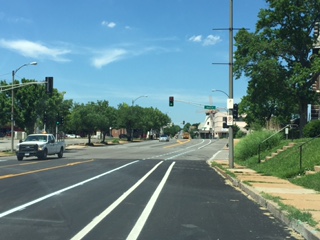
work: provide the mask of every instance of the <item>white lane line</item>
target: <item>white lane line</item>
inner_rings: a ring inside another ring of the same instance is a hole
[[[20,211],[32,205],[42,201],[51,197],[57,195],[61,193],[72,189],[87,183],[97,179],[103,176],[126,167],[139,161],[134,161],[109,171],[96,176],[86,180],[73,185],[57,191],[44,196],[29,202],[19,206],[11,209],[2,213],[0,213],[0,218],[4,217],[15,212]]]
[[[137,239],[141,232],[153,208],[166,182],[173,167],[175,163],[176,162],[173,162],[168,169],[163,178],[159,184],[157,188],[151,197],[145,208],[137,221],[135,225],[129,234],[126,239],[129,240],[133,240]]]
[[[114,202],[107,208],[97,216],[87,225],[81,230],[73,237],[72,236],[71,240],[79,240],[83,238],[97,225],[110,213],[124,200],[152,173],[163,161],[161,161],[156,165],[146,174],[129,189],[124,193]]]
[[[210,161],[214,160],[217,155],[222,151],[220,150],[214,154],[209,160]]]
[[[209,140],[209,143],[208,143],[204,145],[199,147],[198,149],[201,149],[211,144],[212,140]]]
[[[183,155],[190,152],[195,151],[195,149],[193,150],[186,151],[187,149],[196,147],[197,146],[202,144],[205,140],[201,139],[203,140],[201,142],[191,146],[189,146],[183,149],[181,149],[167,153],[159,155],[146,158],[142,159],[143,160],[153,159],[156,158],[163,157],[177,153],[182,152],[182,153],[175,155],[166,159],[163,160],[169,160],[175,158],[175,157]],[[210,145],[211,141],[211,139],[209,142]],[[204,145],[206,146],[209,144]],[[202,147],[197,148],[199,149]]]

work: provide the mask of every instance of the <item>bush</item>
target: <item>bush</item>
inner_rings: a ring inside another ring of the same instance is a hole
[[[238,160],[244,161],[253,156],[254,156],[258,154],[259,146],[260,144],[260,150],[263,151],[267,149],[270,149],[279,144],[282,139],[282,134],[277,134],[273,131],[257,131],[252,133],[241,139],[241,141],[236,145],[235,152],[235,158]],[[275,134],[274,136],[271,135]],[[267,138],[271,137],[270,139]],[[264,140],[268,139],[267,141]],[[261,142],[265,141],[264,143]]]
[[[316,121],[311,121],[304,127],[303,131],[304,137],[310,137],[312,138],[318,136],[320,133],[320,120],[314,120]]]
[[[247,135],[246,134],[246,133],[240,130],[236,133],[235,139],[236,138],[241,138]]]

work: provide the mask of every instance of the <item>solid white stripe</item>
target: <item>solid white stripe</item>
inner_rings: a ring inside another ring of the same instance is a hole
[[[107,208],[101,213],[97,216],[87,225],[70,240],[79,240],[86,236],[93,228],[97,225],[111,212],[131,193],[151,174],[162,162],[162,161],[156,165],[146,174],[137,182],[129,189],[124,193],[114,202]]]
[[[4,212],[0,214],[0,218],[1,218],[15,212],[20,211],[32,205],[42,201],[49,198],[53,196],[77,187],[106,175],[123,168],[139,161],[135,161],[130,163],[129,163],[114,169],[86,180],[73,185],[68,187],[49,194],[34,200],[19,206]]]
[[[164,186],[175,163],[176,162],[173,162],[168,169],[166,173],[155,191],[149,201],[144,210],[137,221],[135,225],[126,239],[129,240],[133,240],[137,239],[143,228],[152,210],[154,205],[160,194],[160,193]]]

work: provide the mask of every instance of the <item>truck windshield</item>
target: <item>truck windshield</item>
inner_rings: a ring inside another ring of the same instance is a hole
[[[33,136],[28,136],[25,141],[34,141],[47,142],[47,138],[46,136],[38,135],[31,135]]]

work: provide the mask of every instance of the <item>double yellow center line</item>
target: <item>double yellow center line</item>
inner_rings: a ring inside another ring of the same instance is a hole
[[[182,145],[187,143],[191,141],[191,139],[187,139],[186,141],[177,140],[177,143],[172,145],[166,146],[163,148],[170,148]]]

